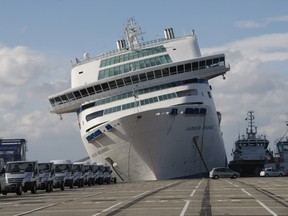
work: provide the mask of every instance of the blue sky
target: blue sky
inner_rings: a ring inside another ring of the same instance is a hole
[[[270,141],[270,148],[274,151],[274,141],[283,135],[287,129],[284,124],[288,119],[288,98],[286,94],[288,89],[288,1],[282,0],[273,1],[269,0],[245,0],[241,1],[221,0],[214,1],[202,0],[130,1],[54,0],[45,1],[33,0],[18,1],[14,0],[0,0],[0,123],[0,138],[25,138],[28,142],[28,159],[36,159],[40,161],[46,161],[54,159],[69,159],[76,160],[86,156],[86,152],[81,142],[76,115],[72,114],[64,116],[63,120],[49,112],[50,105],[47,96],[70,87],[70,79],[71,61],[87,52],[94,56],[116,48],[116,41],[123,36],[123,28],[128,18],[134,16],[137,22],[145,33],[144,40],[155,39],[156,34],[163,38],[163,29],[172,26],[177,37],[195,29],[203,56],[217,52],[225,53],[232,70],[226,75],[226,81],[219,77],[210,82],[213,88],[213,95],[217,109],[222,113],[222,130],[228,157],[239,133],[244,133],[247,125],[245,121],[247,110],[254,110],[259,134],[265,134]]]

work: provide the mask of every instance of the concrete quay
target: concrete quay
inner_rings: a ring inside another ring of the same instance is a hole
[[[267,215],[280,216],[288,215],[288,177],[256,177],[254,178],[222,179],[215,180],[206,178],[200,179],[177,180],[147,181],[121,183],[80,188],[75,187],[72,189],[66,188],[63,192],[55,188],[53,192],[37,191],[36,195],[28,192],[19,197],[16,194],[0,195],[0,216],[20,215],[47,216],[53,215],[62,216],[96,216],[100,215],[151,216],[186,216],[199,215],[203,216],[218,215],[257,215],[265,216]]]

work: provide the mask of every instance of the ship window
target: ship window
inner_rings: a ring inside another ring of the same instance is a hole
[[[56,97],[54,100],[57,102],[61,102],[61,101],[60,97]]]
[[[178,73],[183,73],[184,71],[184,65],[178,65],[177,67]]]
[[[217,64],[219,62],[219,58],[214,58],[213,60],[213,64]]]
[[[125,84],[128,85],[133,84],[131,82],[131,78],[129,77],[125,77],[124,80]]]
[[[95,94],[94,88],[92,87],[88,87],[87,90],[91,96],[92,95]]]
[[[156,65],[160,65],[161,64],[161,60],[160,57],[155,57]]]
[[[192,65],[192,70],[198,70],[198,62],[193,62]]]
[[[156,64],[155,59],[153,58],[150,59],[151,65],[151,66],[155,66]]]
[[[124,86],[124,83],[122,79],[118,79],[117,81],[116,79],[117,86],[120,87]]]
[[[142,69],[140,67],[140,63],[139,62],[135,62],[135,64],[136,70]]]
[[[161,70],[156,70],[155,72],[154,70],[155,76],[155,78],[159,78],[162,77]]]
[[[81,98],[81,95],[79,91],[77,91],[73,92],[73,93],[77,99]]]
[[[150,80],[154,79],[154,73],[152,72],[148,72],[147,74],[148,80]]]
[[[120,74],[120,68],[119,67],[115,67],[114,70],[114,75],[116,75]]]
[[[110,88],[113,89],[117,88],[116,83],[115,81],[110,81],[109,84]]]
[[[140,80],[141,82],[146,81],[147,81],[146,73],[141,73],[143,74],[139,74]]]
[[[73,94],[72,93],[68,93],[67,96],[69,99],[75,99]]]
[[[150,67],[151,66],[150,61],[151,60],[147,59],[145,61],[145,67]]]
[[[211,94],[212,93],[208,92],[207,91],[209,98],[212,98]]]
[[[86,89],[81,89],[83,90],[80,90],[82,96],[84,97],[88,96],[88,93]]]
[[[204,60],[199,62],[199,67],[200,69],[204,69],[205,67],[205,61]]]
[[[50,101],[50,103],[52,106],[53,108],[55,106],[55,102],[53,98],[48,100]]]
[[[124,73],[126,73],[130,71],[129,66],[129,64],[125,64],[124,67]]]
[[[94,112],[86,116],[86,121],[89,121],[96,118],[103,116],[103,110],[95,112]]]
[[[176,66],[172,66],[174,67],[170,67],[170,75],[172,75],[176,74]]]
[[[62,101],[67,101],[68,99],[66,95],[61,95],[63,96],[60,96]]]
[[[109,88],[108,83],[104,83],[102,84],[101,85],[103,90],[105,91],[109,90]]]
[[[209,68],[212,64],[212,59],[210,59],[205,62],[207,62],[206,64]]]
[[[168,76],[169,76],[169,69],[168,68],[164,68],[163,70],[162,68],[163,77]]]
[[[187,72],[191,71],[191,64],[189,63],[190,64],[185,64],[185,72]]]
[[[134,75],[133,77],[132,75],[132,79],[133,83],[139,83],[139,80],[138,75]]]
[[[94,86],[94,87],[97,93],[102,92],[102,89],[100,85],[98,85]]]

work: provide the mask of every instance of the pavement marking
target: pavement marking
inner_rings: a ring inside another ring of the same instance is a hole
[[[240,186],[230,181],[226,180],[228,183],[236,187],[238,187]]]
[[[93,215],[91,216],[95,216],[100,215],[100,214],[110,210],[111,209],[123,203],[121,202],[120,202],[112,206],[110,206],[110,207],[105,209],[100,212]]]
[[[24,212],[14,215],[16,216],[20,216],[32,213],[43,209],[51,207],[57,205],[57,203],[53,203],[55,204],[52,204],[44,206],[34,209],[33,209],[29,211]]]
[[[131,197],[132,198],[136,198],[149,192],[150,191],[146,191],[144,192],[139,194]]]
[[[186,200],[186,202],[180,214],[180,216],[184,216],[191,201],[192,200]],[[190,197],[193,197],[196,191],[200,185],[203,181],[203,180],[202,178],[200,182],[199,180],[199,182],[196,186],[195,188],[190,195]]]
[[[274,216],[276,216],[278,215],[267,206],[259,200],[257,199],[248,192],[242,188],[240,189],[249,196],[253,197],[256,201],[257,202],[265,209]]]
[[[192,200],[186,200],[186,203],[184,207],[181,212],[180,216],[184,216],[187,209],[191,201]]]
[[[190,197],[193,197],[196,191],[195,188],[190,195]]]
[[[256,199],[256,201],[270,213],[274,216],[276,216],[278,215],[263,203],[259,200]]]

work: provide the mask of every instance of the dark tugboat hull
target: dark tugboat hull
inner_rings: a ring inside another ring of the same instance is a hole
[[[229,165],[229,168],[235,171],[239,172],[241,177],[255,177],[260,175],[260,171],[264,168],[265,163],[264,159],[263,161],[255,160],[240,160],[238,161],[230,161]]]

